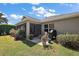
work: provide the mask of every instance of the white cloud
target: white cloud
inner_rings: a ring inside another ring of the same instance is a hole
[[[53,10],[51,9],[50,9],[48,10],[51,12],[55,12],[54,8]]]
[[[55,12],[57,12],[53,9],[47,9],[43,7],[38,7],[32,6],[32,10],[34,11],[31,11],[35,14],[37,15],[35,16],[40,16],[47,17],[51,16],[56,15]]]
[[[42,7],[38,7],[37,9],[34,5],[32,8],[34,12],[35,12],[42,15],[43,14],[47,11]]]
[[[22,10],[26,11],[25,7],[24,9],[23,7]]]
[[[12,22],[8,22],[8,24],[14,24]]]
[[[49,12],[45,14],[44,17],[47,17],[57,15],[54,13],[49,13]]]
[[[14,19],[21,19],[22,17],[22,15],[11,14],[10,17]]]
[[[42,16],[38,14],[35,16],[40,16],[38,17]]]
[[[8,23],[11,24],[15,24],[19,22],[20,20],[21,22],[22,15],[15,14],[12,14],[8,15],[8,21],[9,19]]]
[[[2,12],[3,16],[1,17],[8,17],[8,15],[7,14],[0,11],[1,14]]]
[[[7,18],[8,16],[8,15],[4,13],[5,14],[1,17],[3,17]]]
[[[5,14],[1,17],[6,17],[8,20],[8,24],[15,24],[19,22],[19,20],[20,22],[22,17],[24,17],[22,15],[14,14],[8,14],[1,12],[0,13],[1,13]]]

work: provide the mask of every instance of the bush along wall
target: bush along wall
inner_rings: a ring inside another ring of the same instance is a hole
[[[22,30],[18,29],[16,32],[16,40],[21,39],[19,40],[23,40],[27,37],[26,36],[25,34],[26,34],[24,30]]]
[[[26,36],[25,34],[27,33],[23,30],[17,29],[19,30],[11,29],[9,33],[10,33],[11,36],[15,38],[15,40],[25,40]]]
[[[0,24],[0,35],[8,35],[10,30],[13,28],[15,29],[17,27],[14,25],[4,24]]]
[[[62,35],[58,35],[57,40],[58,38],[58,42],[62,45],[66,47],[69,47],[74,49],[78,49],[79,51],[79,34],[60,34]]]

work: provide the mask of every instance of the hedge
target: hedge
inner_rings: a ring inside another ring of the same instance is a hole
[[[13,27],[15,30],[16,26],[14,25],[4,24],[0,24],[0,35],[10,34],[9,33],[9,32]]]
[[[62,34],[57,36],[58,42],[64,46],[69,47],[76,49],[79,49],[79,34]]]

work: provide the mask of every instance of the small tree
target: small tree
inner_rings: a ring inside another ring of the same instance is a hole
[[[11,29],[10,31],[10,35],[13,37],[16,37],[16,30],[15,29]]]
[[[25,31],[23,30],[18,29],[16,32],[16,39],[20,39],[21,40],[25,39],[26,35],[25,36]]]
[[[0,13],[0,24],[4,23],[8,24],[8,20],[5,16],[4,18],[4,14],[2,13]]]
[[[26,36],[25,33],[25,31],[18,29],[19,30],[11,29],[10,31],[10,35],[16,39],[14,40],[24,40]]]

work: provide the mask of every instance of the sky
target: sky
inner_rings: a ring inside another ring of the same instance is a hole
[[[79,3],[0,3],[0,13],[4,13],[4,18],[5,16],[8,20],[8,23],[11,24],[15,24],[21,21],[23,15],[24,16],[28,16],[38,19],[36,20],[41,20],[45,18],[50,16],[54,16],[58,15],[71,13],[75,12],[79,12]]]

